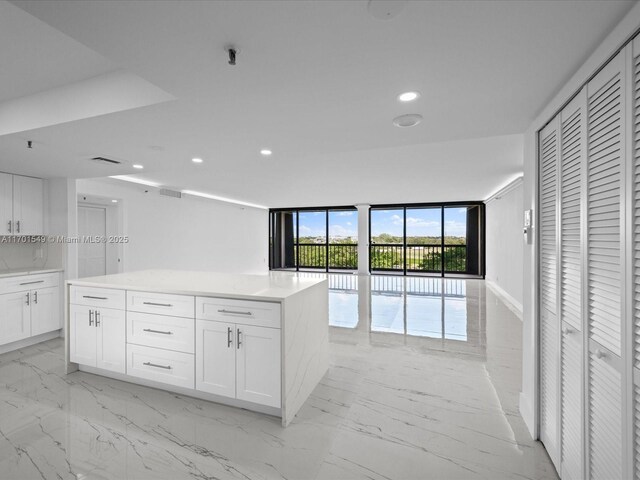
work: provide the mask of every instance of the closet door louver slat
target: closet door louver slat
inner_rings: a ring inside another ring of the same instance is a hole
[[[559,326],[557,316],[557,234],[556,230],[557,204],[558,135],[555,121],[541,132],[540,141],[540,292],[540,407],[541,439],[550,453],[555,458],[557,450],[558,427],[559,373],[558,344]]]
[[[632,164],[632,203],[631,207],[632,221],[632,231],[630,232],[632,244],[632,271],[633,281],[631,287],[633,289],[631,298],[633,319],[633,375],[635,382],[633,389],[633,398],[634,448],[633,452],[635,477],[640,479],[640,55],[634,58],[633,83],[633,91],[634,107],[633,114],[634,122],[632,129],[634,146]]]

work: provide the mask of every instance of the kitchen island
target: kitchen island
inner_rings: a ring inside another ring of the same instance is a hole
[[[287,272],[270,272],[266,275],[251,275],[165,270],[146,270],[135,272],[71,280],[66,285],[66,356],[68,373],[80,370],[281,417],[283,426],[288,425],[328,369],[328,280]]]

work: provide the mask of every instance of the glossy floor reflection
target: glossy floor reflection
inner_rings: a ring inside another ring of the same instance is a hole
[[[208,478],[231,479],[394,479],[551,479],[557,476],[540,443],[531,441],[517,410],[521,365],[521,321],[481,280],[456,280],[330,275],[331,368],[289,428],[283,429],[275,418],[79,372],[63,375],[63,345],[60,339],[0,356],[0,479],[70,478],[103,479]]]

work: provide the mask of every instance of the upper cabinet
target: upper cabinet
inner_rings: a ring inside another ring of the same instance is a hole
[[[44,233],[44,188],[43,179],[0,173],[0,223],[0,234],[7,235],[40,235]]]

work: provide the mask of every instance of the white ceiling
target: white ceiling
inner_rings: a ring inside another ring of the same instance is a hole
[[[408,2],[398,17],[384,22],[367,14],[367,1],[207,1],[49,1],[0,2],[0,64],[17,67],[0,69],[0,110],[9,101],[117,70],[133,73],[177,99],[137,108],[0,136],[0,170],[43,176],[93,177],[132,173],[132,162],[146,165],[140,177],[178,188],[187,188],[273,207],[482,199],[522,170],[522,133],[546,103],[633,5],[633,1],[457,1]],[[416,127],[401,130],[391,125],[392,118],[403,113],[420,113],[425,120]],[[87,159],[100,154],[126,161],[119,169],[89,163]],[[399,105],[395,95],[406,90],[419,90],[423,96],[413,104]],[[237,67],[228,66],[224,46],[232,42],[240,49]],[[263,158],[257,152],[267,146],[275,152],[271,158]],[[206,163],[194,166],[189,159],[202,156]],[[26,139],[35,141],[35,149],[25,149]]]

